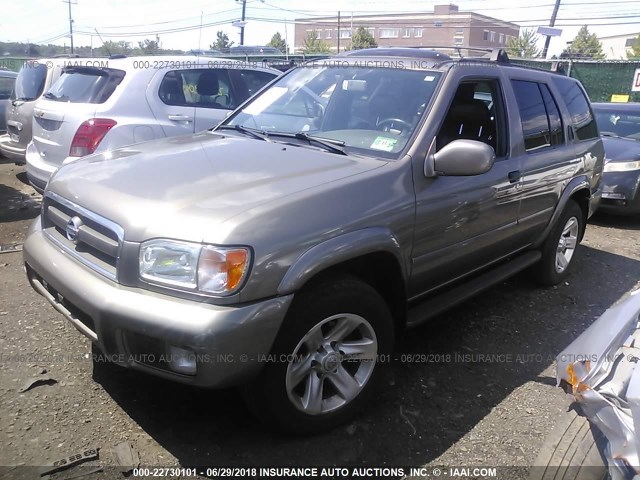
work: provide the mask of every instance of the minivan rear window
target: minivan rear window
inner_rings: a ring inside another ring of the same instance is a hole
[[[36,62],[26,62],[21,69],[16,80],[14,91],[12,96],[12,100],[18,99],[28,101],[34,100],[40,97],[44,89],[47,73],[47,68],[45,64]]]
[[[100,68],[72,67],[66,69],[62,75],[44,96],[46,99],[63,102],[99,104],[105,102],[112,95],[116,88],[121,82],[125,75],[125,71],[106,68]]]

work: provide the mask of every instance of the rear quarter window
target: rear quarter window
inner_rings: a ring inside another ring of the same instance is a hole
[[[121,70],[111,69],[78,68],[74,67],[65,70],[63,74],[44,96],[46,99],[63,102],[99,104],[107,101],[125,76],[125,72]]]
[[[565,77],[557,76],[553,76],[553,81],[559,91],[561,97],[565,102],[571,116],[573,126],[577,140],[584,140],[598,137],[598,132],[596,122],[592,114],[587,97],[583,91],[576,82]]]
[[[0,76],[0,100],[4,100],[9,99],[14,87],[15,82],[15,78],[11,77],[6,77]]]
[[[21,69],[16,80],[14,92],[11,99],[34,100],[38,98],[42,95],[44,88],[48,71],[46,66],[44,63],[32,62],[26,62]]]

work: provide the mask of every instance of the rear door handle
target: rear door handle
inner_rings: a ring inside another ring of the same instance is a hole
[[[522,177],[521,174],[522,173],[518,170],[510,172],[509,172],[508,176],[510,183],[515,183],[520,181]]]
[[[179,121],[190,122],[192,121],[192,117],[186,115],[176,114],[170,114],[169,116],[168,114],[168,119],[174,121]]]

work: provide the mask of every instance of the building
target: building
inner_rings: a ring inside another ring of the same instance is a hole
[[[364,27],[373,35],[379,47],[431,47],[435,46],[478,47],[492,48],[506,47],[510,38],[519,36],[519,25],[471,12],[461,12],[456,5],[448,5],[435,5],[433,13],[420,13],[361,15],[354,16],[348,15],[296,19],[294,46],[296,52],[304,50],[305,40],[309,33],[315,30],[319,39],[328,44],[334,52],[342,51],[349,47],[352,33],[360,26]]]
[[[599,41],[601,42],[603,52],[607,59],[625,60],[628,59],[627,54],[632,52],[632,46],[640,34],[640,32],[630,33],[630,34],[599,37]]]

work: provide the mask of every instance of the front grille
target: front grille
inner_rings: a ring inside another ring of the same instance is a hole
[[[123,231],[119,225],[69,201],[52,192],[46,192],[44,200],[42,220],[44,233],[55,243],[61,247],[82,263],[112,280],[116,280],[118,260],[123,239]]]

